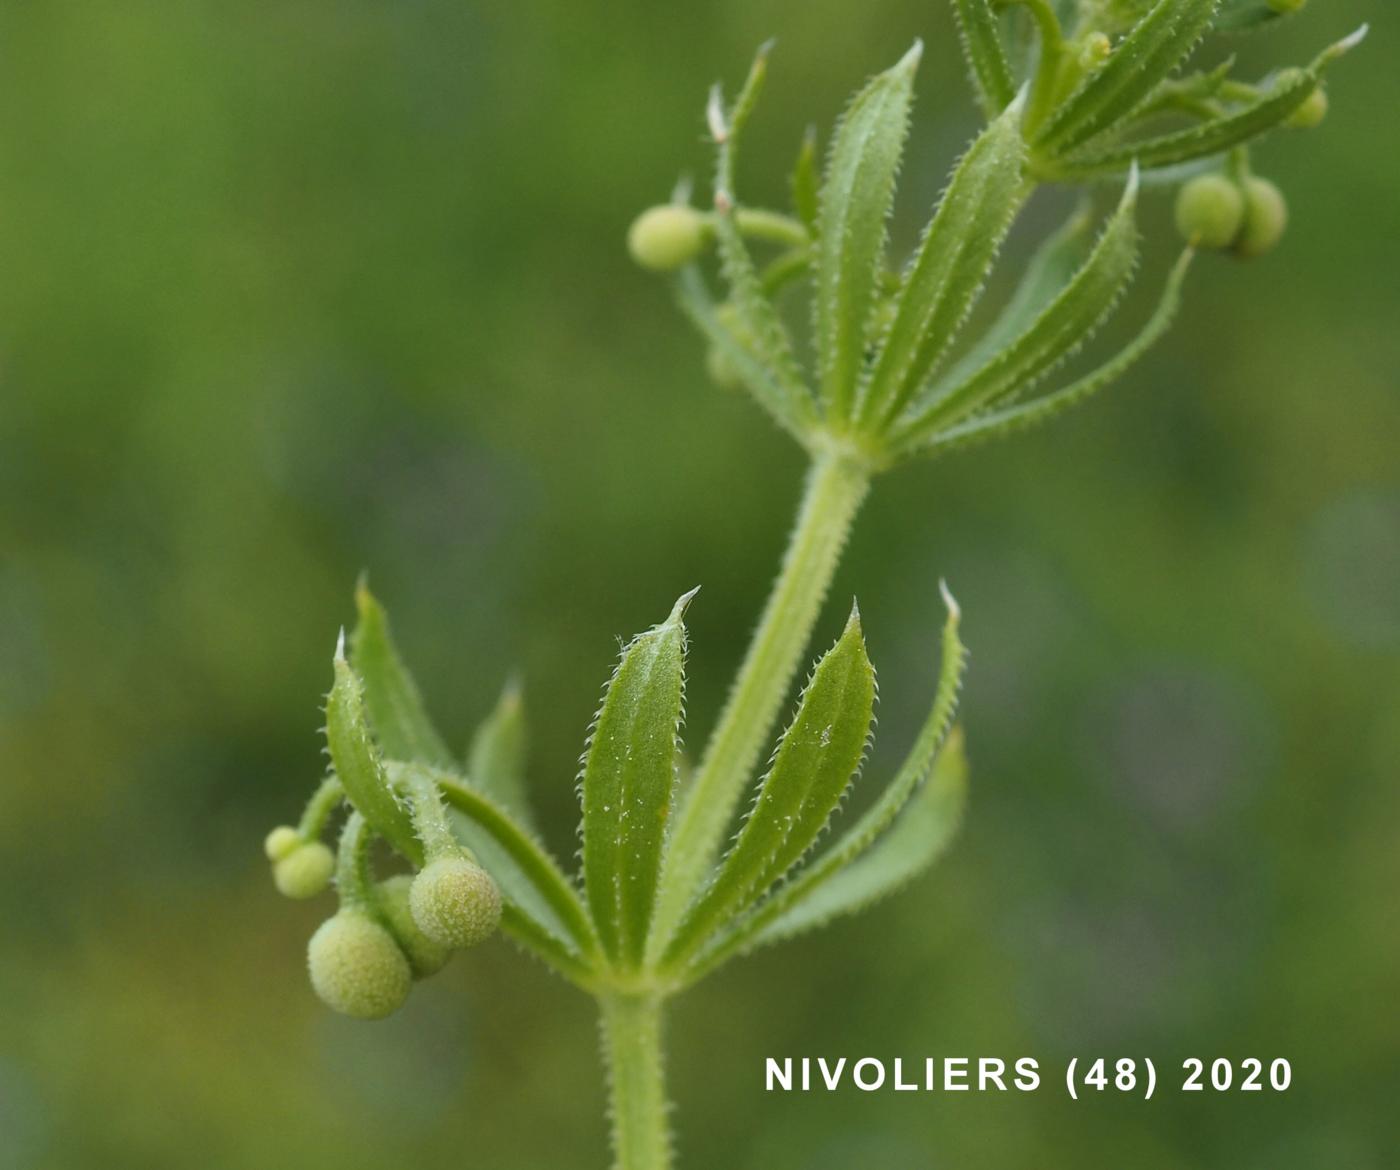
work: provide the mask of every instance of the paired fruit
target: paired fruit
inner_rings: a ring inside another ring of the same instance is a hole
[[[1285,198],[1277,186],[1264,178],[1249,175],[1237,183],[1223,175],[1202,175],[1185,184],[1178,194],[1175,210],[1176,224],[1181,235],[1194,246],[1214,250],[1232,249],[1238,257],[1251,258],[1263,255],[1277,246],[1286,229],[1288,214]]]

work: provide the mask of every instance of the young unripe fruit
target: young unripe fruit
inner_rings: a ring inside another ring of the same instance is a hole
[[[425,978],[441,970],[450,958],[451,949],[427,937],[418,926],[410,907],[410,894],[413,878],[406,874],[399,874],[380,882],[376,888],[376,902],[390,930],[409,962],[415,977]]]
[[[1325,91],[1319,86],[1312,91],[1302,104],[1298,106],[1286,120],[1285,125],[1291,129],[1311,129],[1321,124],[1325,119],[1328,112],[1330,103]]]
[[[498,926],[502,909],[501,894],[494,880],[477,864],[462,856],[444,856],[432,861],[414,878],[410,892],[410,906],[414,920],[427,937],[445,946],[458,949],[474,946],[488,938]]]
[[[703,215],[693,208],[679,204],[667,204],[652,207],[642,213],[629,228],[627,243],[632,258],[642,267],[656,271],[673,271],[698,257],[705,246],[710,229]]]
[[[270,861],[277,862],[288,856],[302,844],[300,835],[294,827],[281,825],[272,829],[267,835],[264,842],[264,853]]]
[[[322,893],[328,886],[335,867],[335,859],[333,853],[324,843],[317,841],[298,845],[294,850],[276,862],[273,867],[273,875],[276,888],[286,897],[297,899],[307,899]]]
[[[1240,233],[1245,218],[1245,196],[1238,186],[1222,175],[1211,174],[1197,177],[1184,185],[1178,194],[1175,207],[1176,224],[1181,235],[1195,246],[1211,249],[1222,249],[1230,246]]]
[[[337,1012],[360,1019],[376,1019],[386,1017],[403,1005],[410,991],[412,978],[409,962],[389,931],[363,911],[342,910],[318,928],[308,944],[308,970],[314,991],[325,1004]]]
[[[1245,213],[1243,227],[1235,243],[1235,252],[1244,259],[1263,255],[1277,246],[1286,229],[1288,214],[1285,198],[1277,186],[1267,180],[1251,176],[1244,181]]]
[[[1276,12],[1285,14],[1300,11],[1305,5],[1308,0],[1267,0],[1268,7]]]

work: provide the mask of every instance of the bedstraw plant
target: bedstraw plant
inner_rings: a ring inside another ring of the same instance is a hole
[[[634,221],[628,247],[642,267],[669,272],[678,302],[705,340],[714,377],[742,387],[810,455],[810,472],[781,569],[719,718],[692,774],[680,781],[688,594],[622,650],[587,738],[578,777],[580,872],[571,875],[541,844],[524,791],[525,730],[520,692],[510,686],[460,759],[435,728],[391,638],[384,610],[361,582],[354,634],[337,646],[324,726],[331,767],[297,825],[275,828],[265,844],[280,891],[309,898],[333,883],[341,907],[309,940],[310,985],[332,1009],[368,1019],[390,1014],[455,951],[481,943],[497,928],[599,1003],[615,1163],[622,1170],[663,1170],[673,1162],[662,1040],[666,1002],[730,959],[865,907],[922,872],[951,839],[963,808],[967,769],[954,709],[966,658],[950,593],[931,708],[902,765],[849,823],[837,816],[860,772],[872,733],[876,685],[857,609],[802,686],[792,717],[761,766],[857,512],[877,474],[916,457],[940,455],[1047,421],[1118,379],[1169,327],[1192,253],[1204,248],[1258,257],[1279,242],[1287,212],[1277,187],[1250,172],[1249,144],[1276,127],[1315,127],[1327,110],[1322,75],[1361,35],[1341,40],[1304,67],[1280,68],[1255,83],[1235,78],[1233,57],[1194,71],[1185,64],[1207,36],[1267,28],[1301,6],[1301,0],[951,0],[985,126],[957,162],[911,257],[893,263],[885,234],[910,118],[920,44],[867,83],[847,105],[819,162],[815,136],[801,141],[786,212],[750,205],[737,194],[736,161],[768,70],[765,46],[732,102],[716,86],[705,110],[717,160],[709,205],[695,207],[684,190]],[[1138,203],[1147,185],[1177,188],[1176,218],[1187,245],[1137,332],[1113,354],[1055,382],[1115,308],[1139,264]],[[1032,254],[1007,302],[971,340],[960,336],[1014,220],[1044,184],[1085,186],[1085,203]],[[371,847],[381,840],[411,871],[376,878]],[[336,854],[320,840],[345,806]],[[1096,217],[1092,194],[1107,186],[1112,206]],[[714,293],[711,254],[726,292]]]

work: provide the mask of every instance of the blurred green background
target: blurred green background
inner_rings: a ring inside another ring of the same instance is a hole
[[[533,718],[531,781],[556,851],[572,853],[576,756],[620,637],[658,620],[684,588],[706,586],[691,614],[690,738],[707,730],[775,567],[802,468],[798,453],[744,400],[706,384],[700,349],[660,283],[630,266],[621,243],[630,217],[708,161],[699,113],[711,80],[738,81],[757,42],[780,38],[742,179],[750,198],[776,203],[802,127],[829,124],[851,89],[921,35],[927,43],[895,237],[907,244],[976,122],[944,3],[743,0],[699,3],[80,2],[0,5],[0,1150],[0,1168],[600,1167],[607,1158],[591,1004],[500,943],[453,963],[389,1023],[355,1026],[320,1009],[303,978],[303,943],[328,908],[277,899],[258,846],[267,827],[294,815],[321,769],[318,708],[357,572],[369,569],[441,724],[463,740],[518,664]],[[670,1062],[687,1167],[1087,1167],[1380,1170],[1400,1151],[1400,790],[1399,184],[1393,28],[1385,25],[1332,75],[1333,115],[1319,131],[1274,137],[1255,158],[1289,193],[1295,226],[1277,254],[1249,266],[1203,257],[1174,335],[1105,401],[1040,434],[893,475],[876,486],[819,636],[827,639],[857,592],[882,683],[878,778],[911,735],[931,689],[941,575],[957,590],[973,655],[965,706],[975,780],[968,828],[936,873],[867,916],[729,968],[678,1005]],[[1036,1095],[764,1095],[764,1056],[1038,1056],[1152,1056],[1172,1076],[1186,1056],[1291,1058],[1290,1093],[1069,1101],[1054,1078]],[[1337,0],[1240,49],[1245,75],[1308,56],[1383,6]],[[1176,247],[1164,196],[1148,200],[1146,276],[1127,310],[1140,320]],[[1049,192],[1012,239],[1008,272],[1065,205]]]

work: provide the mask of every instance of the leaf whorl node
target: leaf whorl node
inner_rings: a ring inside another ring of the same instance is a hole
[[[361,910],[344,909],[318,927],[308,945],[308,971],[314,992],[332,1010],[359,1019],[380,1019],[392,1014],[406,1001],[412,982],[412,972],[409,961],[388,929]]]

